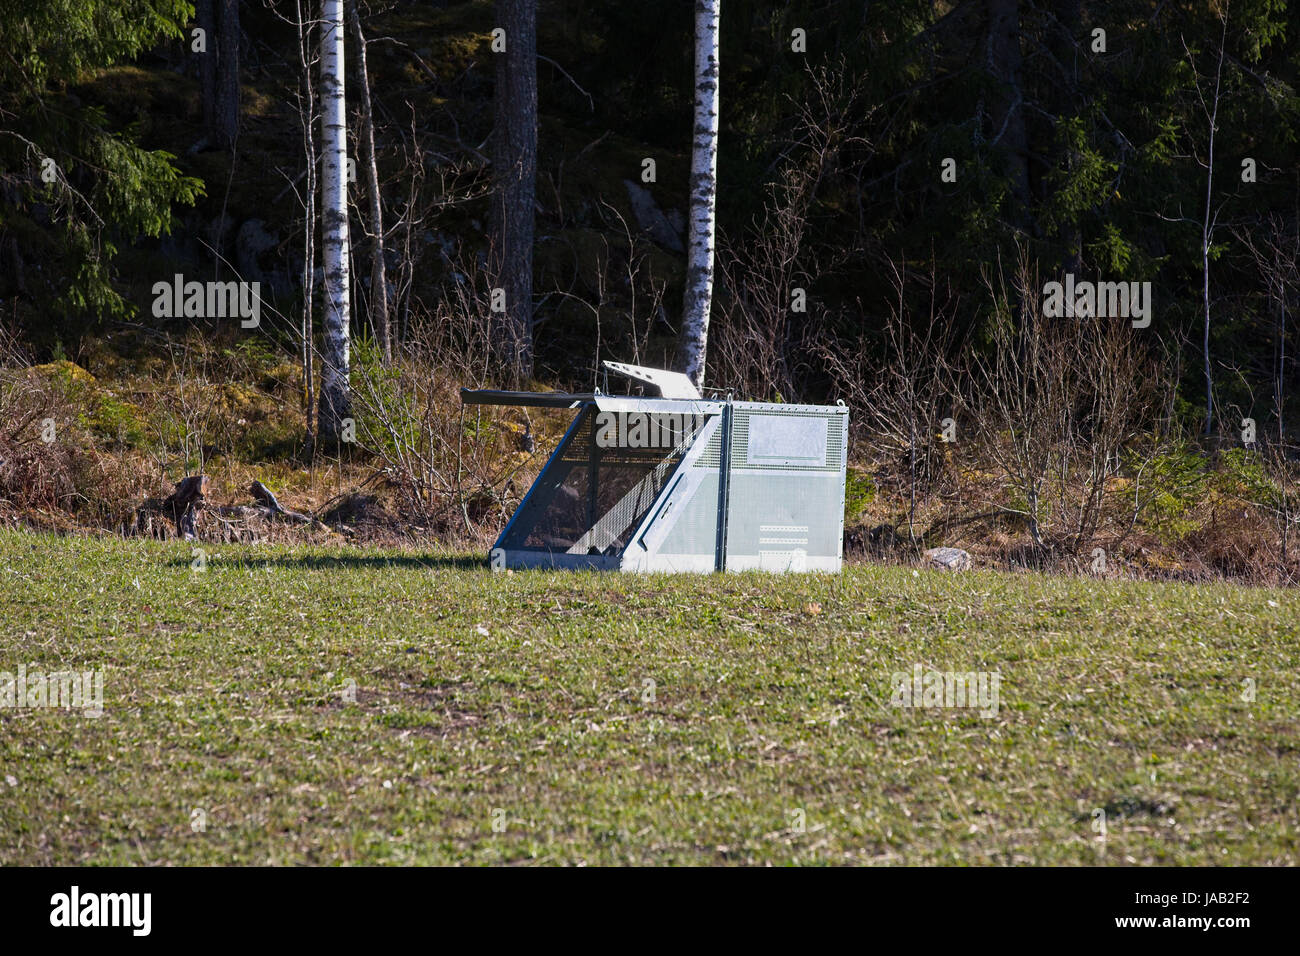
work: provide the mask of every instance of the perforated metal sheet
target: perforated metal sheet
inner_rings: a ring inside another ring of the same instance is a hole
[[[835,472],[844,469],[845,463],[847,428],[847,415],[837,409],[828,407],[738,404],[733,414],[733,430],[731,442],[731,460],[733,469],[750,469],[765,470],[775,467],[786,470]],[[820,419],[825,421],[827,429],[824,462],[815,464],[787,461],[779,463],[751,461],[749,445],[750,420],[754,416],[796,419]]]
[[[712,558],[715,552],[718,515],[718,477],[716,472],[703,476],[690,499],[682,503],[671,531],[664,538],[657,549],[659,553],[672,555],[705,554]]]

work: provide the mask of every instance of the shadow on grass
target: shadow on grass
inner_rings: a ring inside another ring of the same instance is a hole
[[[470,555],[450,556],[395,555],[319,555],[242,557],[234,560],[218,560],[219,565],[234,568],[249,568],[272,567],[308,570],[399,568],[404,569],[422,568],[430,570],[449,569],[458,570],[489,569],[487,558]],[[192,567],[193,561],[182,558],[169,562],[174,567]]]

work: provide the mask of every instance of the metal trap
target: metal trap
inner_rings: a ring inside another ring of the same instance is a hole
[[[575,409],[577,416],[495,544],[491,557],[495,568],[582,568],[631,571],[703,572],[716,570],[837,571],[841,568],[847,443],[848,410],[844,405],[818,406],[703,399],[685,375],[606,361],[607,368],[659,389],[661,397],[462,389],[462,403]]]

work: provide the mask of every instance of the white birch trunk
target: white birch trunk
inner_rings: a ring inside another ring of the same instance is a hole
[[[683,317],[677,362],[679,368],[700,388],[704,379],[709,319],[713,288],[715,232],[717,147],[719,128],[719,37],[720,0],[695,0],[695,60],[696,92],[690,192],[689,232]]]
[[[349,375],[350,352],[349,251],[346,162],[346,141],[343,0],[322,0],[321,84],[322,90],[322,204],[324,291],[324,334],[319,419],[320,438],[328,443],[335,443],[342,437],[343,421],[352,414]]]

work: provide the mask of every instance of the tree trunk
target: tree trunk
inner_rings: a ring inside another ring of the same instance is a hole
[[[362,123],[361,136],[365,149],[365,169],[369,202],[370,226],[371,288],[369,301],[371,321],[386,364],[391,363],[392,353],[384,244],[384,223],[374,138],[374,126],[366,57],[366,42],[363,34],[355,0],[348,0],[348,15],[357,53],[357,66]]]
[[[1204,435],[1208,438],[1213,432],[1213,375],[1210,345],[1211,307],[1209,272],[1209,261],[1210,237],[1208,204],[1211,196],[1212,170],[1207,173],[1207,208],[1202,235],[1203,309],[1204,313],[1203,334],[1203,359],[1207,408],[1204,429]],[[1210,156],[1212,165],[1213,149],[1213,134],[1211,134]]]
[[[203,128],[207,137],[211,140],[215,139],[216,117],[216,64],[217,54],[216,47],[217,25],[214,0],[196,0],[196,25],[203,30],[205,47],[203,53],[199,54],[199,72]]]
[[[1054,0],[1055,24],[1050,27],[1049,48],[1068,75],[1059,80],[1058,94],[1054,97],[1056,122],[1061,124],[1077,116],[1080,102],[1079,85],[1079,48],[1081,20],[1081,0]],[[1062,272],[1078,275],[1082,272],[1082,231],[1077,214],[1060,227],[1058,239],[1063,247]],[[1078,152],[1071,148],[1056,160],[1072,177],[1080,164]]]
[[[238,0],[216,0],[219,12],[219,21],[217,26],[215,76],[215,101],[213,111],[213,122],[210,133],[215,144],[222,149],[232,149],[237,135],[239,108],[239,64],[240,28]]]
[[[1277,283],[1276,311],[1277,315],[1277,336],[1278,342],[1275,390],[1275,405],[1277,418],[1278,440],[1280,449],[1285,447],[1285,433],[1284,422],[1285,400],[1284,379],[1286,360],[1286,286],[1281,278]]]
[[[1207,405],[1204,434],[1208,439],[1213,429],[1213,376],[1210,345],[1211,314],[1210,277],[1210,252],[1218,215],[1212,215],[1213,189],[1213,175],[1217,126],[1217,115],[1221,94],[1222,67],[1225,55],[1227,19],[1226,14],[1222,17],[1223,31],[1218,51],[1215,84],[1211,108],[1207,110],[1208,128],[1208,151],[1206,167],[1206,186],[1201,249],[1202,256],[1204,321],[1203,330],[1203,356]]]
[[[157,513],[171,519],[176,528],[177,536],[185,540],[194,540],[197,535],[195,524],[195,511],[203,506],[211,482],[207,475],[186,476],[177,486],[172,494],[165,499],[150,498],[137,509],[135,529],[137,534],[153,535],[151,515]]]
[[[322,0],[321,78],[322,98],[322,207],[324,290],[324,333],[318,433],[325,443],[337,443],[342,437],[344,420],[351,415],[349,372],[350,354],[349,245],[346,168],[346,141],[343,0]]]
[[[536,29],[537,0],[497,0],[497,25],[505,30],[506,48],[497,56],[493,158],[496,185],[492,209],[492,261],[489,274],[505,295],[505,313],[497,313],[500,357],[520,382],[533,374],[532,271],[537,137]]]
[[[1011,221],[1017,228],[1027,229],[1030,223],[1031,201],[1028,165],[1028,149],[1021,70],[1020,21],[1018,0],[988,0],[989,28],[986,57],[986,68],[1000,90],[992,111],[992,134],[991,145],[1002,149],[1006,159],[1014,205],[1011,211]]]
[[[695,25],[695,65],[696,87],[690,194],[689,232],[683,317],[676,365],[699,387],[704,382],[708,329],[713,289],[717,151],[719,127],[719,34],[720,0],[696,0]]]

